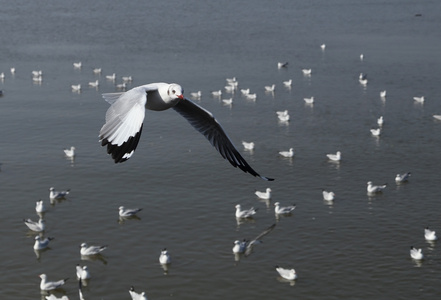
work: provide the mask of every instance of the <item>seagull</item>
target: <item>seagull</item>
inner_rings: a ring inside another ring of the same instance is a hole
[[[414,100],[419,103],[423,103],[425,100],[424,96],[420,96],[422,97],[413,97]]]
[[[135,290],[133,286],[132,286],[129,291],[130,294],[132,298],[132,300],[147,300],[147,295],[146,297],[145,292],[139,293],[135,292]]]
[[[77,92],[81,90],[81,84],[76,84],[78,85],[71,85],[72,91]]]
[[[233,98],[228,98],[230,99],[222,99],[222,103],[225,105],[232,105],[233,101]]]
[[[278,65],[278,69],[285,68],[287,68],[288,64],[288,62],[278,62],[277,67]]]
[[[100,68],[94,68],[93,71],[94,74],[101,74],[102,69]]]
[[[4,80],[5,76],[4,72],[1,72],[0,75],[0,80]]]
[[[250,89],[249,88],[247,89],[242,89],[240,90],[243,95],[248,95],[250,93]]]
[[[320,46],[322,50],[325,50],[326,46],[326,44],[321,44],[321,46]]]
[[[407,182],[410,176],[411,176],[411,172],[409,172],[402,174],[398,174],[396,175],[395,180],[397,184],[400,183]]]
[[[127,89],[126,88],[126,83],[124,82],[125,83],[117,84],[115,85],[116,89],[121,90]]]
[[[284,116],[288,115],[288,110],[283,110],[285,111],[276,111],[277,115],[280,116]]]
[[[383,116],[381,116],[377,119],[377,123],[380,127],[383,126],[384,122],[384,120]]]
[[[56,297],[56,296],[52,294],[48,296],[45,296],[45,299],[48,300],[69,300],[69,298],[65,295],[64,295],[60,298]]]
[[[43,200],[40,200],[36,202],[36,207],[35,209],[37,213],[42,213],[46,211],[46,208],[43,202]]]
[[[289,150],[287,151],[280,151],[279,154],[280,156],[288,158],[292,158],[295,154],[293,148],[289,148]]]
[[[367,192],[370,194],[381,193],[383,189],[385,189],[387,185],[388,184],[378,185],[373,185],[371,181],[367,182]]]
[[[119,216],[122,217],[130,217],[134,216],[139,212],[143,209],[142,208],[128,209],[127,210],[124,206],[120,206],[119,209]]]
[[[196,91],[198,92],[194,92],[190,93],[191,97],[199,99],[200,98],[202,94],[201,91]]]
[[[289,81],[283,81],[284,86],[289,87],[292,85],[292,79],[287,80]]]
[[[48,283],[46,274],[40,274],[39,276],[41,279],[40,288],[42,291],[46,291],[53,290],[59,288],[63,285],[64,285],[68,278],[64,279],[54,282],[49,282]]]
[[[386,90],[382,90],[384,91],[380,91],[380,96],[381,98],[385,98],[386,96]]]
[[[49,198],[52,199],[63,199],[70,193],[70,189],[63,191],[56,191],[53,186],[49,189],[50,193]]]
[[[35,77],[41,77],[43,73],[42,72],[41,70],[36,70],[32,71],[32,76]]]
[[[82,243],[80,246],[80,254],[84,256],[93,255],[99,254],[107,248],[107,246],[89,246],[85,243]]]
[[[23,220],[26,226],[31,230],[35,232],[41,232],[45,230],[45,220],[41,219],[38,219],[40,220],[36,222],[31,220],[32,219],[25,219]]]
[[[280,215],[286,214],[290,214],[296,207],[296,205],[294,204],[290,206],[282,207],[280,207],[280,203],[279,202],[275,202],[277,203],[274,203],[275,209],[275,214]]]
[[[242,141],[242,144],[245,150],[253,150],[255,146],[255,143],[254,142],[250,142]]]
[[[236,210],[235,214],[236,218],[252,218],[254,214],[256,214],[257,209],[252,208],[245,210],[241,210],[241,206],[242,205],[238,204],[235,206]]]
[[[16,71],[15,67],[11,67],[10,70],[11,74],[15,74],[15,70]]]
[[[33,80],[33,82],[37,83],[41,83],[43,79],[41,76],[37,76],[32,78]]]
[[[79,69],[82,67],[82,62],[81,61],[79,62],[74,62],[73,65],[74,68]]]
[[[436,232],[432,230],[429,229],[429,227],[426,227],[424,230],[424,236],[427,241],[433,241],[437,240]]]
[[[94,87],[98,87],[99,85],[99,80],[95,80],[97,81],[89,82],[88,84],[89,86]]]
[[[70,158],[73,158],[75,155],[75,147],[73,146],[72,145],[70,149],[65,149],[63,150],[66,156]]]
[[[422,251],[421,247],[420,249],[416,249],[415,247],[411,246],[410,249],[410,255],[412,259],[417,260],[422,260],[424,256],[422,252]]]
[[[438,120],[441,120],[441,115],[433,115],[433,119],[434,118]]]
[[[360,54],[360,60],[363,61],[364,59],[364,54]]]
[[[370,130],[370,131],[373,136],[378,136],[376,137],[380,136],[381,132],[381,128],[373,128],[371,129]]]
[[[305,103],[308,104],[313,104],[314,102],[314,97],[309,97],[311,98],[304,98]]]
[[[35,242],[33,248],[35,250],[40,250],[44,249],[48,247],[50,241],[54,239],[53,237],[49,237],[42,240],[40,236],[38,235],[36,236],[35,237]]]
[[[295,270],[293,269],[285,269],[281,267],[277,266],[276,265],[276,270],[279,274],[282,277],[288,280],[293,280],[297,279],[297,274]]]
[[[106,75],[106,79],[109,80],[110,80],[114,81],[116,78],[116,74],[114,73],[111,75]]]
[[[124,82],[131,82],[132,80],[132,76],[123,76],[122,79]]]
[[[255,195],[259,198],[262,199],[267,200],[271,199],[271,190],[272,192],[271,188],[266,188],[266,191],[264,192],[259,191],[255,191]]]
[[[80,266],[78,263],[76,266],[76,275],[78,280],[86,280],[91,278],[91,275],[89,271],[87,266]]]
[[[169,254],[166,248],[165,248],[161,250],[161,253],[159,259],[160,264],[169,264],[171,263],[171,259]]]
[[[302,69],[303,75],[308,76],[310,76],[312,72],[312,69]]]
[[[236,88],[234,85],[228,85],[224,87],[227,93],[234,93]]]
[[[258,243],[261,243],[261,238],[269,233],[273,230],[276,225],[277,224],[273,224],[266,229],[251,241],[245,239],[241,241],[237,240],[234,242],[234,246],[232,250],[234,254],[245,254],[245,256],[247,256],[251,254],[253,246]]]
[[[322,190],[323,198],[324,200],[329,201],[333,201],[335,197],[335,193],[331,191]]]
[[[270,85],[272,86],[265,86],[265,91],[268,92],[274,92],[275,88],[275,84]]]
[[[279,121],[284,122],[288,122],[290,120],[290,116],[289,114],[283,115],[284,114],[280,115],[279,113],[278,117]]]
[[[226,82],[229,83],[233,83],[237,82],[237,81],[236,77],[231,77],[233,78],[226,78]]]
[[[338,151],[334,154],[326,154],[327,158],[331,161],[337,161],[335,162],[341,161],[341,153],[342,152]]]
[[[126,92],[120,93],[111,93],[103,94],[104,99],[111,104],[106,114],[106,122],[101,128],[99,136],[102,146],[107,146],[107,151],[112,157],[116,163],[121,163],[129,159],[133,154],[138,144],[142,130],[145,112],[145,108],[151,110],[160,111],[172,108],[188,120],[191,125],[197,130],[201,132],[220,153],[227,160],[235,167],[239,167],[242,171],[271,182],[274,179],[261,176],[255,171],[251,167],[240,154],[221,126],[211,113],[183,96],[183,88],[179,84],[157,83],[152,83],[134,88]]]
[[[216,91],[212,91],[211,93],[213,97],[214,96],[218,97],[222,95],[222,91],[220,90]],[[169,108],[168,106],[166,109]],[[181,90],[182,92],[182,87]],[[146,93],[148,92],[147,90]],[[147,96],[149,96],[148,94]]]
[[[255,93],[251,94],[246,94],[246,98],[250,100],[256,100],[257,98],[257,94]]]

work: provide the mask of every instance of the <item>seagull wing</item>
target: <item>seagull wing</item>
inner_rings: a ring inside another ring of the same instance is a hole
[[[269,233],[275,228],[276,224],[273,224],[266,229],[256,237],[248,243],[245,252],[245,256],[249,256],[251,254],[254,244],[255,244],[260,241],[261,238]]]
[[[238,167],[243,171],[257,177],[267,180],[272,181],[273,179],[261,176],[254,170],[251,167],[240,154],[231,141],[220,124],[210,112],[188,99],[185,98],[180,101],[173,108],[180,114],[198,131],[206,137],[209,141],[217,150],[221,154],[223,158],[228,160],[233,167]]]

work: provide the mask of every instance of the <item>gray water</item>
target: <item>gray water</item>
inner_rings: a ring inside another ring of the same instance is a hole
[[[441,123],[431,116],[441,113],[439,76],[441,44],[440,1],[212,1],[0,1],[0,71],[5,73],[0,101],[0,142],[1,256],[0,295],[2,299],[45,299],[39,288],[39,274],[46,273],[51,281],[71,277],[55,295],[78,299],[75,264],[87,264],[93,277],[83,289],[85,299],[131,299],[128,290],[131,285],[154,299],[440,299],[440,244],[425,242],[423,228],[429,226],[441,234],[439,171],[441,164]],[[202,90],[200,104],[216,116],[248,162],[262,175],[277,179],[269,183],[232,168],[188,122],[173,111],[147,112],[142,138],[133,158],[116,166],[97,141],[108,105],[100,93],[116,91],[114,85],[104,75],[133,76],[131,87],[159,81],[180,83],[187,93]],[[37,256],[32,249],[34,236],[22,222],[22,218],[38,219],[33,206],[42,198],[48,207],[45,236],[55,237],[48,249]],[[225,106],[209,92],[226,86],[225,77],[238,77],[239,88],[250,88],[258,97],[254,103],[235,93],[232,107]],[[278,224],[250,256],[236,261],[231,251],[235,239],[252,238],[273,223]],[[82,242],[109,247],[97,261],[81,261],[78,247]],[[234,216],[234,205],[259,208],[254,220],[238,223]],[[138,219],[118,222],[118,206],[143,207]],[[295,283],[283,281],[275,271],[274,265],[295,269],[299,277]],[[284,205],[297,204],[293,215],[276,219],[272,205],[277,201]],[[72,190],[67,199],[50,205],[48,195],[50,187]],[[366,181],[389,184],[383,193],[370,198],[366,193]],[[166,246],[173,260],[167,275],[158,263],[160,250]],[[368,132],[381,114],[386,119],[379,139]],[[273,189],[273,196],[269,204],[255,198],[255,190]],[[409,247],[422,248],[426,259],[417,263],[409,257]],[[292,117],[289,124],[278,123],[275,111],[287,109]],[[325,154],[340,150],[344,159],[338,164],[328,163]],[[408,184],[395,185],[396,173],[413,172]],[[321,188],[336,192],[334,203],[323,202]],[[62,150],[74,145],[78,152],[74,161],[65,158]],[[293,147],[297,153],[293,159],[280,159],[278,152]],[[31,70],[43,70],[43,83],[34,84],[31,77]],[[241,140],[256,142],[254,153],[242,150]],[[358,74],[368,73],[368,86],[359,85]],[[275,94],[264,93],[264,85],[276,84]],[[72,93],[70,85],[82,83],[82,93]],[[314,106],[305,105],[303,97],[315,96]],[[277,70],[278,61],[289,61],[288,69]],[[87,87],[88,81],[100,80],[99,89]],[[301,68],[312,68],[312,77],[303,77]],[[412,97],[425,95],[425,104],[416,104]],[[283,88],[282,81],[293,79],[292,89]],[[83,61],[82,70],[74,70],[72,62]],[[101,76],[93,75],[93,67],[103,67]],[[380,90],[387,90],[387,100],[380,99]],[[10,66],[17,68],[14,76],[9,73]]]

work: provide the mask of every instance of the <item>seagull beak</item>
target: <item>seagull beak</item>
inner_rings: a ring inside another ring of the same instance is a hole
[[[184,100],[184,96],[181,94],[182,95],[178,95],[177,97],[182,100],[183,98]]]

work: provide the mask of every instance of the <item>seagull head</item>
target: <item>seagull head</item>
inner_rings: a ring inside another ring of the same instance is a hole
[[[178,99],[182,99],[184,98],[183,93],[184,92],[182,87],[180,85],[174,83],[170,84],[167,93],[170,97],[180,98]]]

